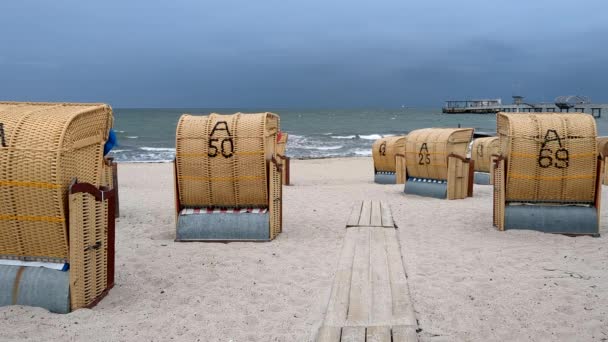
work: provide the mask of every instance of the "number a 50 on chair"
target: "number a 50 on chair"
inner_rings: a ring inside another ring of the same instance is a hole
[[[473,162],[465,156],[474,131],[472,128],[428,128],[411,131],[408,135],[405,145],[406,169],[407,178],[404,193],[446,199],[462,199],[472,196]]]
[[[176,241],[265,241],[274,239],[282,230],[282,169],[276,155],[277,134],[280,129],[279,116],[271,113],[247,114],[238,113],[233,115],[212,114],[208,116],[183,115],[178,122],[176,137],[175,182],[176,216]]]
[[[498,113],[497,118],[497,130],[500,141],[500,155],[494,161],[494,224],[499,230],[514,229],[529,229],[552,233],[598,235],[599,231],[599,216],[601,193],[601,175],[604,166],[596,147],[596,121],[591,115],[579,113],[558,114],[554,113],[516,114]]]

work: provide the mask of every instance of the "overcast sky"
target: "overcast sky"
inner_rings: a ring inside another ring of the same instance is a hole
[[[448,99],[499,97],[508,102],[514,93],[525,95],[529,101],[551,101],[558,95],[580,94],[590,96],[594,102],[608,102],[608,1],[536,0],[443,0],[395,0],[373,1],[341,0],[224,0],[210,1],[180,0],[154,1],[148,0],[60,1],[1,0],[0,5],[0,100],[89,101],[110,103],[113,107],[384,107],[411,106],[440,107]]]

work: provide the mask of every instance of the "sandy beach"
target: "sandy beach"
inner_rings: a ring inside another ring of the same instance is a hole
[[[399,233],[410,290],[420,330],[420,341],[608,341],[608,224],[605,207],[602,211],[601,238],[571,237],[528,231],[498,232],[492,225],[492,186],[475,186],[474,198],[450,201],[404,195],[401,185],[377,185],[373,183],[371,158],[292,160],[292,185],[284,189],[284,231],[276,240],[266,243],[175,243],[172,164],[119,164],[121,217],[117,222],[116,286],[95,308],[78,310],[67,315],[53,314],[38,308],[12,306],[0,308],[0,341],[311,341],[323,318],[345,230],[344,226],[353,202],[361,199],[382,200],[390,203]]]

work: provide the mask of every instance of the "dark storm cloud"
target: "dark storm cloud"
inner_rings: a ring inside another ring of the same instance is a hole
[[[569,1],[430,1],[271,1],[176,1],[166,2],[109,0],[97,4],[81,1],[5,1],[0,6],[0,92],[2,99],[37,100],[105,101],[117,106],[163,106],[167,107],[238,106],[276,107],[281,106],[331,107],[366,106],[438,106],[446,99],[478,97],[508,97],[516,92],[533,100],[551,100],[558,95],[576,93],[589,95],[596,101],[608,101],[604,91],[607,78],[608,48],[605,43],[608,27],[603,17],[608,7],[603,0],[585,2],[585,6],[571,6]]]

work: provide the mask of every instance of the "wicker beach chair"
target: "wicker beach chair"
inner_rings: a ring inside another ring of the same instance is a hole
[[[474,130],[470,128],[426,128],[412,131],[408,134],[405,145],[405,154],[407,179],[404,192],[410,194],[447,199],[461,199],[472,196],[473,186],[473,166],[474,162],[466,157],[468,146],[472,138]]]
[[[113,120],[111,107],[102,104],[34,103],[0,102],[0,306],[17,304],[43,307],[53,312],[64,313],[77,309],[95,305],[114,286],[114,205],[115,189],[104,186],[106,164],[103,159],[103,147]]]
[[[375,183],[384,184],[405,184],[405,146],[406,136],[392,136],[379,139],[374,142],[372,146],[372,154],[374,165],[374,179]]]
[[[579,113],[554,113],[516,114],[498,113],[497,118],[497,130],[500,141],[500,154],[494,163],[494,224],[499,230],[514,229],[530,229],[553,233],[598,235],[599,231],[599,216],[601,193],[601,177],[604,163],[597,150],[595,119],[591,115]]]
[[[265,241],[274,239],[282,230],[282,167],[276,156],[276,145],[279,128],[279,116],[271,113],[249,114],[238,113],[233,115],[212,114],[208,116],[183,115],[178,122],[176,136],[175,185],[176,203],[176,241]]]
[[[484,137],[473,140],[471,151],[471,158],[474,162],[474,167],[475,171],[474,176],[474,183],[484,185],[493,184],[491,175],[492,169],[491,167],[492,163],[492,158],[498,156],[499,146],[499,141],[498,137]]]
[[[279,132],[277,136],[277,141],[276,152],[277,160],[280,162],[282,171],[282,179],[283,185],[290,185],[290,158],[286,154],[286,149],[288,137],[288,133],[283,132]]]

